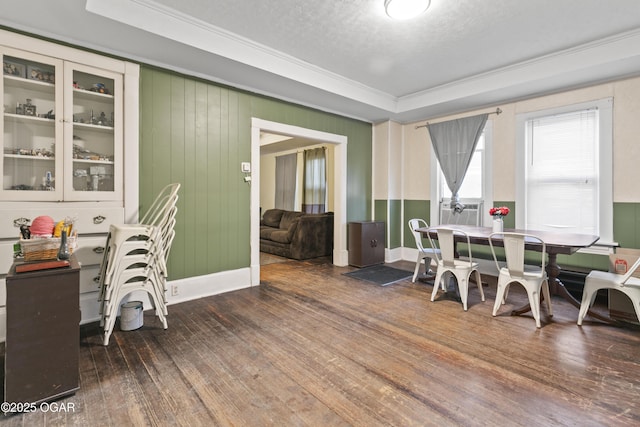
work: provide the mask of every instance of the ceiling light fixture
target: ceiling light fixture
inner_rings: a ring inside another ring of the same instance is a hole
[[[385,0],[385,10],[388,16],[394,19],[409,19],[418,16],[427,10],[432,0]]]

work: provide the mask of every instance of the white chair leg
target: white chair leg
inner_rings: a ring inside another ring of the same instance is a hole
[[[640,290],[636,289],[627,289],[625,292],[630,298],[633,304],[635,311],[637,319],[640,321]]]
[[[417,277],[419,272],[420,266],[422,259],[422,254],[420,253],[419,252],[418,257],[414,271],[414,273],[412,279],[412,283],[415,283]],[[427,270],[428,272],[428,267]]]
[[[458,284],[458,288],[463,306],[464,311],[467,311],[468,307],[467,305],[468,297],[468,285],[469,281],[467,277],[457,277],[456,275],[456,277]]]
[[[531,312],[535,320],[537,329],[541,327],[540,316],[540,292],[533,290],[527,290],[530,306]]]
[[[450,277],[452,273],[449,271],[445,271],[442,276],[445,280],[443,280],[441,279],[439,286],[440,286],[443,292],[447,292],[448,288],[447,280],[451,280],[446,278],[447,272]]]
[[[434,282],[431,298],[432,303],[434,301],[440,286],[440,282],[442,279],[443,274],[438,269]]]
[[[544,280],[542,284],[542,295],[546,302],[548,315],[551,317],[553,316],[552,306],[548,282],[547,280]]]
[[[500,305],[504,304],[505,298],[505,292],[509,285],[507,282],[507,284],[503,283],[499,279],[498,281],[495,300],[492,315],[496,317],[499,307],[500,309]]]
[[[425,270],[425,275],[429,276],[431,272],[432,275],[433,274],[431,268],[432,260],[433,262],[432,258],[424,258]]]
[[[476,280],[478,288],[480,292],[481,297],[481,301],[485,301],[485,295],[484,295],[482,283],[481,276],[480,272],[477,270],[475,270]]]
[[[582,325],[583,320],[587,313],[590,307],[593,305],[598,289],[594,289],[588,286],[584,286],[583,293],[577,324]]]

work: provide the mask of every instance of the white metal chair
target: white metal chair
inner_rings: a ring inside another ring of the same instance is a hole
[[[435,253],[438,265],[437,272],[431,297],[431,301],[434,301],[444,275],[447,272],[453,275],[456,279],[460,296],[463,306],[464,311],[467,311],[467,307],[469,280],[474,273],[475,275],[475,280],[481,295],[481,300],[485,301],[481,278],[477,263],[473,261],[469,235],[463,231],[450,228],[434,228],[437,234],[438,245],[436,245],[429,234],[429,240],[432,247],[436,249],[439,245],[439,251]],[[469,255],[468,260],[459,259],[455,257],[455,239],[457,236],[463,238],[467,244]]]
[[[166,330],[167,320],[166,280],[168,276],[166,262],[175,233],[174,228],[177,209],[178,191],[181,184],[170,184],[161,191],[139,224],[111,224],[100,272],[100,323],[104,330],[103,344],[107,346],[115,323],[121,300],[132,292],[143,291],[148,294],[156,314]]]
[[[510,284],[516,282],[521,284],[526,290],[528,297],[532,314],[535,320],[537,329],[541,327],[540,318],[540,295],[541,289],[545,300],[549,316],[553,315],[546,271],[545,267],[546,245],[539,237],[530,234],[509,232],[497,232],[489,235],[489,242],[495,263],[499,272],[496,296],[492,315],[496,316],[500,305],[505,303]],[[540,245],[540,252],[541,258],[539,266],[525,265],[526,244]],[[495,247],[498,242],[502,242],[506,260],[506,266],[501,266],[498,260]]]
[[[411,282],[415,282],[418,275],[420,267],[423,261],[425,265],[425,276],[429,273],[432,260],[437,261],[436,254],[439,250],[432,248],[424,248],[422,237],[420,232],[416,231],[419,228],[427,228],[428,224],[422,219],[415,218],[408,221],[409,227],[414,237],[416,246],[418,250],[418,254],[413,276]]]
[[[583,320],[588,311],[592,306],[596,297],[597,291],[601,289],[611,289],[619,291],[628,296],[632,302],[637,317],[640,321],[640,279],[633,275],[640,265],[640,257],[628,270],[625,274],[618,274],[613,272],[595,271],[590,272],[586,279],[577,324],[582,325]]]

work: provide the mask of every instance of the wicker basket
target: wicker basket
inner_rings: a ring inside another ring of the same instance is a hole
[[[51,237],[44,238],[20,239],[20,243],[25,262],[26,261],[34,261],[56,259],[61,243],[61,238]],[[67,239],[70,254],[76,248],[77,244],[76,234],[71,235]]]

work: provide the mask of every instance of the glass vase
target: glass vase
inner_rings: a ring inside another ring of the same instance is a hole
[[[67,230],[63,229],[61,232],[61,242],[57,256],[58,260],[68,260],[70,257],[70,253],[67,238]]]

